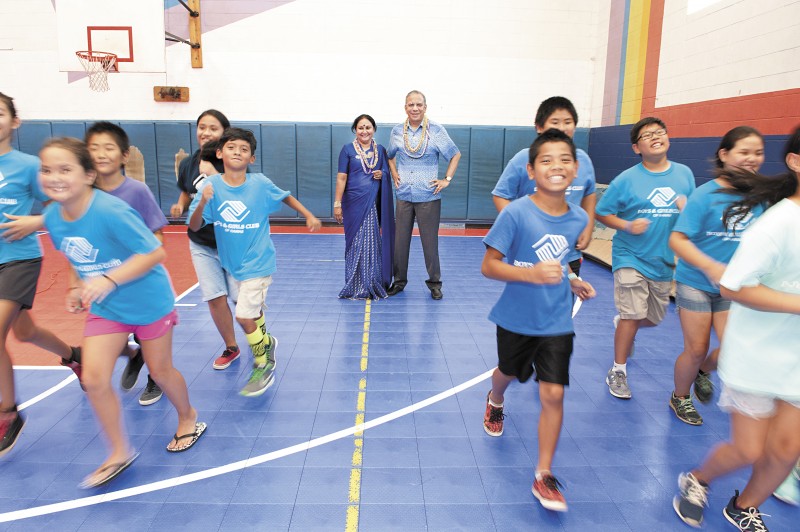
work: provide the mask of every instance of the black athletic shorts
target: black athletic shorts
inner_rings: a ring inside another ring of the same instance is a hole
[[[40,274],[42,262],[41,258],[7,262],[0,265],[0,299],[12,301],[20,304],[22,309],[28,309],[32,308],[33,303],[36,292],[38,279]]]
[[[564,385],[569,385],[569,365],[573,347],[574,333],[557,336],[528,336],[512,332],[497,325],[498,368],[503,374],[516,377],[521,382],[526,382],[536,372],[535,380]]]

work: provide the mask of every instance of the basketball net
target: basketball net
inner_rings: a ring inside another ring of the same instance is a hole
[[[76,51],[76,54],[80,60],[83,67],[88,75],[90,89],[97,92],[104,92],[109,90],[107,75],[110,70],[115,67],[117,58],[116,54],[103,52]]]

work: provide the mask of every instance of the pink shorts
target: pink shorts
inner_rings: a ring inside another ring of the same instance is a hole
[[[90,313],[86,319],[84,331],[84,337],[96,336],[117,333],[135,334],[139,340],[150,340],[162,337],[165,334],[173,327],[179,323],[177,311],[173,309],[171,312],[152,323],[145,325],[129,325],[106,319]]]

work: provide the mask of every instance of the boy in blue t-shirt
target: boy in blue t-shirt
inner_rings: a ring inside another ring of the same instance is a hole
[[[687,198],[695,188],[695,178],[689,167],[668,160],[669,139],[665,124],[658,118],[647,116],[632,126],[630,137],[633,151],[641,156],[642,162],[615,177],[598,203],[596,210],[597,218],[603,224],[617,231],[612,240],[612,268],[614,276],[614,298],[618,313],[615,319],[614,362],[605,379],[611,395],[623,399],[631,399],[631,392],[627,382],[627,363],[637,331],[642,327],[654,327],[663,320],[668,304],[675,259],[668,245],[670,233]]]
[[[531,146],[527,169],[530,179],[535,179],[537,188],[534,194],[514,201],[504,208],[484,240],[487,249],[482,264],[482,272],[486,277],[506,282],[504,291],[488,317],[497,324],[498,364],[492,375],[492,388],[488,395],[483,428],[491,437],[503,434],[503,408],[504,392],[513,380],[526,381],[536,372],[542,409],[539,420],[539,454],[532,491],[546,509],[565,512],[568,506],[559,490],[559,483],[550,471],[562,424],[564,389],[569,383],[569,363],[573,348],[572,293],[584,300],[595,296],[594,289],[569,269],[567,258],[586,226],[588,215],[579,207],[566,201],[566,191],[575,178],[578,167],[575,148],[569,136],[557,129],[550,129],[538,136]]]
[[[195,232],[205,224],[213,224],[221,263],[238,285],[232,287],[232,299],[237,301],[235,315],[237,321],[244,331],[254,356],[254,367],[248,382],[240,393],[246,396],[260,396],[274,382],[275,352],[278,340],[266,331],[264,310],[267,291],[272,281],[271,275],[276,269],[275,249],[269,232],[269,215],[280,208],[280,204],[284,203],[305,217],[307,227],[313,232],[321,227],[321,222],[287,191],[282,190],[262,174],[247,174],[248,165],[255,162],[256,139],[251,131],[239,128],[227,128],[218,143],[217,156],[223,162],[225,173],[208,177],[202,187],[202,193],[196,195],[190,207],[189,227]]]
[[[594,167],[587,153],[580,149],[576,149],[578,167],[577,176],[565,193],[567,201],[581,207],[589,216],[589,220],[576,245],[570,252],[568,259],[572,271],[579,276],[583,250],[589,245],[595,225],[596,183]],[[507,164],[492,192],[492,199],[499,213],[513,200],[533,194],[536,190],[536,183],[529,178],[527,170],[529,155],[529,147],[517,152]],[[573,138],[578,120],[577,110],[569,99],[561,96],[553,96],[540,103],[535,118],[535,127],[538,135],[547,129],[555,128]]]

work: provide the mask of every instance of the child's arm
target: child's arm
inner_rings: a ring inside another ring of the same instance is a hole
[[[596,215],[597,220],[610,228],[636,235],[640,235],[646,231],[650,222],[648,218],[639,218],[629,221],[623,219],[614,214],[602,215]]]
[[[203,187],[200,198],[193,213],[189,221],[189,228],[193,231],[198,231],[203,225],[203,212],[206,205],[213,196],[213,188],[210,182]]]
[[[592,298],[596,296],[596,292],[591,284],[577,277],[570,279],[570,287],[573,293],[582,300],[587,300]]]
[[[181,216],[187,209],[191,202],[191,197],[184,191],[182,190],[176,203],[172,205],[170,209],[170,213],[173,218],[177,218]]]
[[[92,278],[84,282],[81,292],[81,301],[85,307],[96,301],[101,302],[112,292],[124,284],[140,278],[158,264],[166,260],[166,251],[161,246],[148,254],[135,254],[130,257],[118,267],[103,274]]]
[[[34,215],[20,216],[4,213],[5,217],[11,221],[0,223],[0,230],[4,230],[2,234],[2,239],[8,242],[19,240],[43,228],[44,222],[42,215]]]
[[[69,267],[68,278],[68,287],[66,297],[66,310],[71,313],[77,313],[81,312],[85,309],[81,301],[81,297],[83,289],[83,282],[73,267]]]
[[[296,199],[291,194],[282,200],[286,205],[300,213],[306,220],[306,227],[312,232],[313,232],[321,228],[321,222]]]
[[[559,261],[544,261],[537,263],[532,267],[520,267],[509,264],[503,260],[504,256],[501,252],[494,248],[488,246],[481,266],[481,273],[488,278],[508,282],[524,282],[534,284],[559,284],[563,277],[563,270]]]
[[[672,250],[680,259],[701,270],[706,276],[715,286],[719,286],[719,282],[725,270],[726,265],[715,260],[704,253],[683,233],[674,230],[669,237],[669,245]]]
[[[723,297],[759,311],[782,313],[800,314],[800,295],[775,290],[764,285],[760,284],[752,287],[742,287],[737,291],[730,290],[724,286],[720,286],[720,292]]]
[[[154,231],[153,230],[153,235],[158,239],[161,244],[163,244],[164,240],[163,233],[162,229],[158,229]]]

